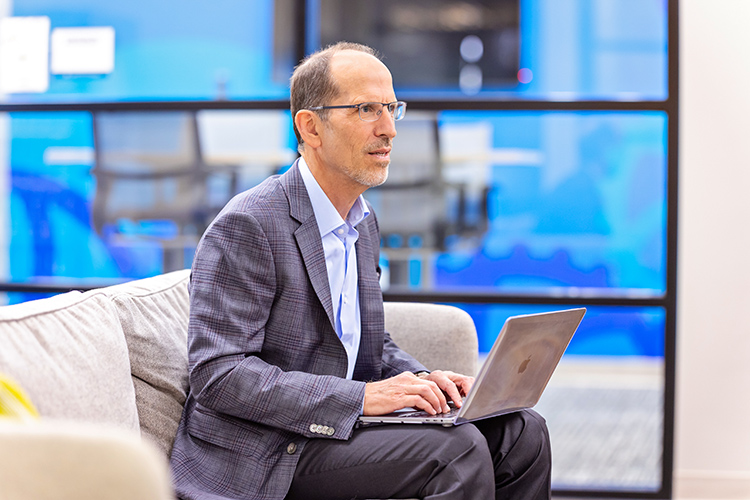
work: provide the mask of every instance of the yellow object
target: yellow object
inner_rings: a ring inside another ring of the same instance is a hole
[[[24,419],[29,418],[35,418],[39,416],[37,411],[31,402],[27,394],[21,389],[19,385],[9,378],[0,373],[0,418],[7,417]]]

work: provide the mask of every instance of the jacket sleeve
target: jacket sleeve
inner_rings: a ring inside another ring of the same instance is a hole
[[[198,404],[212,411],[309,437],[343,439],[350,437],[363,401],[365,384],[331,375],[317,375],[300,371],[286,371],[261,359],[268,321],[277,299],[276,262],[263,227],[254,216],[240,210],[227,210],[218,216],[201,241],[194,261],[190,289],[190,316],[188,338],[191,393]],[[289,356],[310,356],[314,353],[296,351],[292,338],[274,341],[288,343]],[[288,318],[290,330],[301,318]]]
[[[386,331],[383,353],[383,363],[382,374],[383,378],[389,378],[405,371],[416,373],[429,370],[412,356],[398,347]]]

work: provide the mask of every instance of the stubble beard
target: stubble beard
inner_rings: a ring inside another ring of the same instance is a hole
[[[376,161],[376,166],[372,168],[365,166],[361,168],[350,168],[348,173],[353,180],[358,183],[369,188],[376,187],[383,184],[387,180],[389,172],[390,158],[386,161]],[[385,147],[392,148],[392,141],[385,140],[382,143],[371,146],[362,152],[369,157],[371,152]]]
[[[350,177],[356,182],[369,188],[375,187],[383,184],[387,180],[390,162],[376,170],[361,169],[363,170],[349,172]]]

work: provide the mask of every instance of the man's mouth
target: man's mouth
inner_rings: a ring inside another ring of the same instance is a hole
[[[369,152],[369,154],[385,160],[390,158],[390,154],[391,148],[381,148],[373,151]]]

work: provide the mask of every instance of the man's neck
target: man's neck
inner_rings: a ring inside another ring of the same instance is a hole
[[[326,167],[313,155],[308,155],[302,154],[303,157],[316,181],[341,216],[343,220],[346,220],[350,210],[358,198],[366,189],[349,178],[337,174],[331,169]]]

